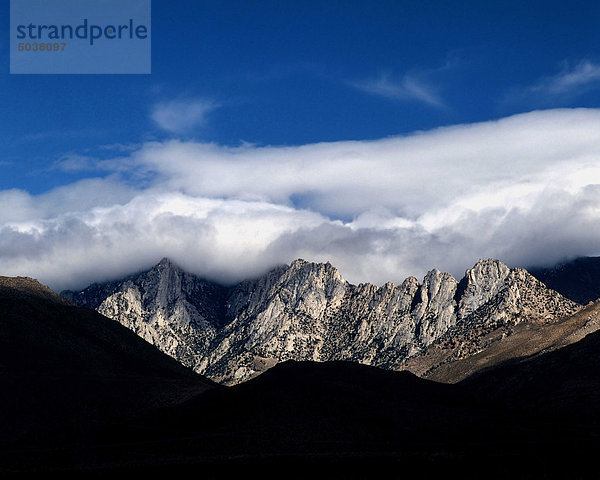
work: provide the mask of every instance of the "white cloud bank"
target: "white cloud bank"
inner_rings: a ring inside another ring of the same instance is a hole
[[[260,147],[247,145],[238,148],[179,141],[146,144],[119,162],[118,172],[133,171],[152,182],[143,189],[124,185],[115,174],[104,179],[86,180],[34,197],[22,191],[0,191],[0,274],[33,276],[57,289],[82,287],[92,281],[114,278],[150,266],[167,255],[186,269],[220,281],[233,282],[299,257],[316,261],[331,261],[349,281],[400,282],[409,275],[420,277],[433,266],[459,276],[479,258],[495,257],[514,265],[550,264],[572,256],[600,254],[600,109],[567,109],[534,112],[480,124],[462,125],[374,141],[324,143],[294,147]]]

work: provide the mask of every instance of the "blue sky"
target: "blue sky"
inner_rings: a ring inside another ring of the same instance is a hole
[[[8,75],[7,15],[2,15],[2,62],[5,66],[0,85],[2,165],[1,188],[20,187],[38,193],[73,179],[48,167],[64,155],[98,153],[97,146],[135,143],[178,136],[229,145],[244,143],[295,145],[325,141],[374,139],[445,125],[476,122],[540,108],[575,106],[597,107],[600,100],[600,65],[598,25],[600,6],[597,2],[425,2],[379,1],[324,2],[180,1],[153,0],[153,54],[152,75]],[[206,102],[204,119],[179,132],[167,131],[152,120],[151,112],[160,102]],[[578,84],[554,94],[543,90],[544,81],[577,71],[587,61],[597,74],[588,84]],[[2,1],[2,9],[8,13],[8,1]],[[539,94],[531,90],[540,85]]]
[[[387,137],[407,140],[395,147],[400,158],[420,136],[435,138],[439,127],[475,129],[486,139],[486,123],[533,111],[529,121],[512,124],[556,134],[553,127],[569,120],[592,132],[596,119],[590,117],[600,105],[600,2],[399,1],[295,2],[152,0],[152,75],[9,75],[8,22],[9,1],[1,0],[0,61],[5,65],[0,78],[0,193],[5,192],[3,210],[22,211],[12,203],[16,197],[29,205],[22,217],[6,217],[5,231],[24,233],[29,223],[57,221],[65,215],[121,207],[150,192],[200,199],[265,202],[271,208],[290,208],[296,213],[319,216],[318,225],[338,222],[361,235],[371,232],[351,223],[375,214],[388,218],[402,232],[411,221],[446,245],[446,250],[421,263],[393,251],[390,269],[382,271],[398,282],[404,274],[420,274],[455,248],[427,223],[434,213],[421,205],[417,192],[399,202],[376,199],[378,190],[387,191],[384,177],[366,186],[354,177],[354,183],[332,181],[330,198],[310,179],[299,180],[277,196],[237,181],[235,188],[196,188],[177,181],[207,168],[205,178],[218,183],[220,177],[209,166],[222,160],[224,185],[251,164],[260,170],[268,158],[266,173],[298,156],[288,175],[302,177],[298,170],[304,160],[320,176],[319,143],[340,147],[329,158],[337,158],[366,145],[378,152]],[[251,273],[301,254],[318,260],[341,257],[332,246],[341,241],[339,249],[353,250],[333,233],[318,244],[306,249],[288,238],[285,253],[269,256],[286,231],[271,238],[259,249],[264,258],[242,271]],[[76,264],[69,279],[51,272],[48,258],[32,254],[46,248],[39,238],[16,264],[14,255],[0,266],[10,273],[21,272],[40,276],[59,286],[81,282],[79,272],[96,265]],[[447,186],[456,193],[469,190],[451,175],[468,175],[460,170],[449,172],[438,156],[434,168],[411,163],[417,183],[444,171],[435,192]],[[554,237],[544,251],[559,250],[552,260],[579,254],[600,253],[591,240],[567,252]],[[572,159],[575,152],[586,151],[585,161],[595,162],[596,140],[591,133],[583,145],[576,143],[556,164]],[[514,262],[542,262],[536,255],[525,257],[485,245],[478,247],[472,256],[502,254]],[[155,241],[146,255],[120,269],[103,272],[106,277],[148,264],[161,253]],[[482,189],[505,176],[499,162],[496,168],[476,179]],[[462,253],[444,267],[456,273],[469,266],[472,257]],[[189,267],[208,274],[234,268],[219,262],[209,267],[198,260]],[[384,280],[366,268],[348,271],[353,279]],[[376,237],[353,254],[377,251],[379,242],[400,242]],[[482,203],[502,207],[505,219],[516,207],[496,200]],[[450,161],[468,164],[473,160],[468,148]],[[62,224],[56,228],[74,242],[74,232]],[[180,160],[188,154],[196,156],[185,171]],[[539,170],[540,163],[527,157],[519,161]],[[44,210],[49,198],[55,198],[56,209]],[[437,205],[442,197],[426,196],[430,205]],[[354,207],[353,197],[370,198]],[[346,207],[338,206],[335,198],[347,198]],[[279,179],[277,185],[289,184],[290,176]],[[509,137],[514,133],[501,127],[498,132]],[[527,242],[540,234],[528,230]],[[84,202],[77,194],[81,190],[89,193]],[[524,177],[513,178],[510,185],[520,184]],[[411,188],[399,181],[404,192]],[[248,245],[238,248],[241,256]],[[563,190],[573,195],[572,186]]]

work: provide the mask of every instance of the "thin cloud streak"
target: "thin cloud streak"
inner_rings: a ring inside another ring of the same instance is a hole
[[[583,60],[573,66],[565,63],[559,73],[540,78],[531,85],[512,89],[501,101],[505,104],[518,104],[527,103],[541,105],[555,105],[568,102],[589,91],[600,88],[600,65],[590,60]]]
[[[543,79],[537,84],[531,87],[532,91],[545,93],[551,95],[559,95],[568,93],[572,93],[577,89],[591,86],[600,87],[600,65],[594,63],[586,60],[576,65],[574,68],[566,68],[557,75]]]
[[[439,108],[445,108],[446,106],[435,89],[423,81],[414,76],[407,74],[398,79],[393,79],[390,74],[382,73],[378,77],[361,81],[350,82],[351,86],[370,94],[398,101],[416,101],[424,103],[432,107]]]

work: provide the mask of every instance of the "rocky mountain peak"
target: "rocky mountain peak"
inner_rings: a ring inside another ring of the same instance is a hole
[[[470,269],[466,270],[465,275],[469,286],[475,286],[481,290],[489,289],[503,281],[509,275],[511,270],[507,265],[500,261],[495,259],[481,259]]]
[[[155,270],[174,269],[179,269],[179,267],[171,260],[167,257],[163,257],[158,264],[157,264],[151,269]]]
[[[300,273],[303,275],[315,275],[323,277],[334,278],[342,282],[345,282],[338,269],[333,266],[328,262],[324,263],[309,262],[302,259],[297,259],[291,263],[288,269],[288,275],[294,275]]]
[[[193,281],[193,276],[185,272],[169,259],[165,257],[147,273],[141,282],[144,290],[147,291],[145,298],[147,302],[154,303],[160,308],[165,308],[175,302],[180,298],[185,295],[189,283]]]
[[[423,281],[423,285],[427,287],[436,291],[440,288],[440,286],[446,283],[456,285],[457,282],[452,275],[446,272],[443,272],[437,269],[431,269],[425,276]]]
[[[500,271],[505,271],[510,270],[508,266],[501,261],[497,259],[491,258],[486,259],[479,259],[472,268],[467,270],[467,272],[474,271],[472,272],[483,271],[488,271],[492,269],[496,269]]]
[[[409,276],[402,282],[401,287],[404,290],[412,289],[416,288],[420,286],[420,282],[417,278],[413,276]]]
[[[299,269],[306,265],[311,263],[303,259],[299,258],[291,262],[291,263],[289,266],[289,268],[294,269]]]
[[[487,302],[501,290],[505,287],[505,282],[511,271],[508,266],[496,259],[480,259],[472,268],[467,270],[461,284],[459,293],[460,297],[458,304],[458,313],[460,319],[465,318]]]

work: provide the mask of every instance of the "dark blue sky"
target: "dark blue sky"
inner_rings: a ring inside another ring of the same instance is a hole
[[[326,141],[374,139],[447,125],[477,122],[538,109],[581,106],[598,107],[600,103],[600,29],[600,3],[596,2],[371,1],[324,2],[152,0],[152,75],[8,75],[8,0],[2,0],[0,59],[4,66],[0,82],[0,189],[19,188],[35,194],[82,177],[102,174],[81,169],[56,169],[56,162],[68,156],[114,157],[116,149],[105,149],[107,145],[140,143],[174,137],[231,145],[249,142],[264,145],[296,145]],[[171,105],[174,109],[193,102],[209,107],[187,127],[165,128],[152,115],[160,105]]]

